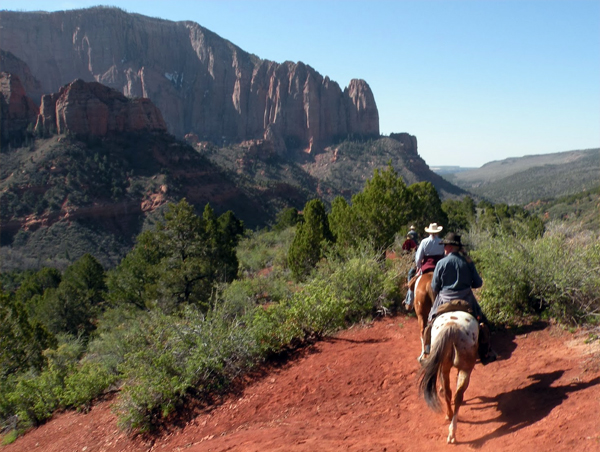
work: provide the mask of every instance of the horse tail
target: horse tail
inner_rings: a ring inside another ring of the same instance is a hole
[[[441,406],[436,389],[438,376],[441,367],[443,363],[444,359],[452,358],[452,354],[450,348],[454,347],[454,340],[457,332],[454,325],[448,325],[436,339],[435,343],[432,344],[432,349],[430,355],[423,363],[420,376],[419,385],[419,390],[422,393],[427,404],[433,411],[441,411]]]

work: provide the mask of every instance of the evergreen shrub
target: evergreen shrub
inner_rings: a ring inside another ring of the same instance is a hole
[[[538,315],[571,324],[579,324],[596,320],[600,314],[600,299],[598,290],[600,286],[600,247],[598,234],[590,231],[579,231],[575,228],[562,225],[550,225],[544,236],[536,239],[518,237],[506,234],[492,235],[480,232],[476,238],[478,244],[473,256],[484,281],[484,285],[480,293],[482,307],[491,320],[498,322],[520,322],[529,315]]]
[[[289,227],[282,230],[250,232],[241,240],[236,249],[239,262],[239,270],[242,275],[250,275],[258,272],[266,268],[272,267],[276,271],[284,270],[287,266],[287,251],[294,238],[296,227]]]

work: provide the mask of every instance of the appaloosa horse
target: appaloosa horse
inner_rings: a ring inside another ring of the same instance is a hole
[[[433,272],[428,272],[414,277],[408,284],[411,289],[414,290],[414,307],[417,317],[419,325],[419,329],[421,338],[422,350],[418,360],[420,362],[424,359],[425,352],[424,331],[427,325],[429,314],[435,298],[431,288],[431,281],[433,276]]]
[[[440,401],[436,390],[438,379],[440,384],[440,395],[444,398],[446,405],[446,419],[451,420],[447,442],[456,443],[456,435],[458,412],[463,401],[464,393],[469,385],[470,377],[478,355],[478,345],[479,325],[476,319],[467,312],[458,311],[444,313],[437,316],[433,322],[431,352],[423,362],[419,384],[419,388],[428,406],[436,411],[440,411]],[[452,367],[456,367],[458,371],[456,392],[454,396],[454,409],[452,405],[452,391],[450,385],[450,371]]]

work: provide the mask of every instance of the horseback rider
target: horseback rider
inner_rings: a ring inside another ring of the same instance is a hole
[[[406,238],[401,247],[404,254],[407,254],[414,251],[418,248],[418,246],[414,239],[410,236],[412,235],[407,235]]]
[[[475,267],[473,262],[466,252],[461,241],[461,236],[455,233],[449,233],[441,242],[444,247],[445,257],[438,262],[435,269],[431,284],[432,289],[437,295],[428,319],[428,326],[425,332],[425,352],[429,353],[431,334],[431,326],[433,321],[443,305],[452,303],[455,307],[461,304],[458,300],[464,300],[468,306],[462,306],[476,318],[480,325],[479,344],[480,361],[484,364],[495,361],[497,356],[490,346],[490,334],[487,320],[471,289],[481,287],[483,282]]]
[[[418,238],[418,234],[414,225],[411,225],[407,234],[407,238],[409,238],[413,240],[417,246],[419,243]]]
[[[409,282],[415,274],[423,274],[434,270],[437,262],[444,257],[444,248],[439,237],[439,233],[443,230],[443,226],[440,226],[436,223],[432,223],[423,229],[430,235],[420,243],[415,256],[416,272],[413,268],[409,273]],[[414,290],[408,288],[406,299],[404,303],[407,310],[411,310],[414,300]]]

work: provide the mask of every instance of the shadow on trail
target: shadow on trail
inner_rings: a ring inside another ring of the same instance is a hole
[[[470,402],[470,405],[486,405],[479,408],[473,408],[482,410],[495,405],[500,413],[498,417],[480,422],[470,422],[474,424],[480,424],[494,422],[502,422],[501,426],[483,437],[466,443],[478,448],[483,446],[488,440],[509,434],[534,424],[547,416],[555,408],[568,398],[568,394],[600,384],[600,376],[586,383],[582,382],[573,383],[560,386],[550,386],[564,374],[563,370],[554,372],[534,374],[527,377],[534,381],[526,387],[503,393],[493,397],[477,397],[481,402]]]
[[[527,334],[538,331],[540,331],[548,327],[548,323],[540,321],[517,327],[506,327],[500,328],[492,333],[492,338],[491,340],[492,346],[499,356],[498,360],[505,360],[509,359],[514,351],[517,347],[515,340],[517,336]]]

